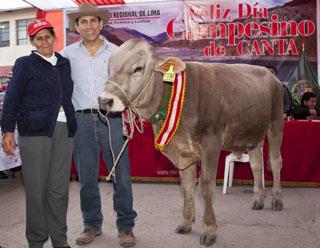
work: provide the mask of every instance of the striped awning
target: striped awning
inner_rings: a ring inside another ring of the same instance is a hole
[[[104,5],[121,4],[135,3],[144,2],[157,2],[161,1],[163,2],[174,1],[178,1],[176,0],[72,0],[78,4],[84,3],[85,2],[89,2],[93,3],[97,5]]]
[[[124,4],[148,2],[153,2],[176,1],[178,0],[53,0],[22,0],[22,1],[31,5],[32,6],[42,10],[54,10],[72,8],[76,7],[80,4],[85,2],[89,2],[93,3],[97,5],[105,5]]]
[[[80,4],[85,2],[89,2],[93,3],[97,5],[102,5],[119,4],[125,4],[125,1],[123,0],[75,0],[73,1],[77,3],[78,4]]]

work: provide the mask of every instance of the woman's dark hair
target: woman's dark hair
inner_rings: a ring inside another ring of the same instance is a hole
[[[54,28],[45,28],[43,29],[47,29],[52,36],[55,37],[56,37],[55,32],[53,29]],[[33,34],[35,35],[29,36],[30,41],[33,41],[36,35],[37,34]],[[41,30],[43,30],[42,28]]]
[[[301,101],[301,105],[304,106],[304,101],[307,101],[311,98],[315,98],[317,97],[316,94],[315,94],[312,92],[305,92],[302,96]]]

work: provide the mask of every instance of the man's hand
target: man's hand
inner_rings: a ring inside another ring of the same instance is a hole
[[[13,132],[7,132],[3,134],[2,145],[4,152],[8,155],[15,155],[15,150],[16,144]]]
[[[314,109],[309,109],[309,113],[314,116],[317,116],[317,111]]]

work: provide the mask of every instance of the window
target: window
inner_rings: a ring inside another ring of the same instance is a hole
[[[7,79],[6,77],[0,77],[0,85],[5,84],[6,84],[8,80]]]
[[[9,33],[10,35],[9,26],[9,22],[0,22],[0,47],[3,47],[10,46],[10,40]]]
[[[18,45],[24,45],[29,44],[29,39],[27,33],[27,28],[28,24],[32,22],[35,19],[24,19],[22,20],[18,20],[17,19],[16,24],[17,42],[15,43]]]

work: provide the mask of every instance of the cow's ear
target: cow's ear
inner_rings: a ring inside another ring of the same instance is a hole
[[[170,67],[170,65],[173,65],[173,71],[176,73],[178,73],[186,69],[186,64],[180,59],[176,57],[168,57],[164,59],[159,61],[156,65],[155,68],[156,71],[161,71],[159,72],[164,73],[168,71]]]

